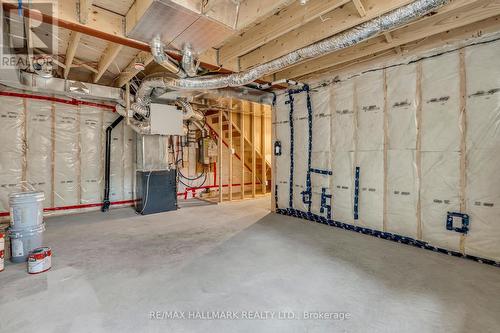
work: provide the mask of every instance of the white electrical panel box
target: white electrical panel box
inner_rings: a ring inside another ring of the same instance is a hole
[[[184,135],[183,130],[183,114],[182,110],[178,110],[176,106],[161,104],[151,103],[150,108],[151,134],[170,135]]]

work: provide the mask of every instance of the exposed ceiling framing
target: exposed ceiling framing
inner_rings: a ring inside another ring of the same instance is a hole
[[[302,5],[299,1],[289,0],[270,1],[264,0],[243,0],[240,5],[235,33],[220,44],[215,46],[200,55],[202,66],[211,71],[222,73],[247,69],[348,29],[408,3],[413,0],[311,0]],[[153,61],[148,43],[128,38],[126,32],[131,30],[154,0],[58,0],[58,15],[38,14],[25,9],[23,14],[30,19],[27,23],[27,42],[32,43],[33,21],[44,22],[40,28],[58,26],[59,47],[54,61],[63,77],[114,86],[123,86],[141,71],[137,64],[150,65]],[[490,26],[496,26],[500,10],[500,0],[452,0],[448,5],[410,25],[384,34],[347,49],[299,64],[276,73],[266,79],[283,79],[304,78],[357,64],[376,57],[402,54],[411,50],[411,46],[418,42],[423,45],[429,40],[441,39],[489,22]],[[18,0],[2,1],[4,9],[17,10]],[[168,51],[174,59],[181,59],[178,51]],[[168,0],[180,4],[188,2],[179,0]],[[35,53],[44,54],[35,47]]]

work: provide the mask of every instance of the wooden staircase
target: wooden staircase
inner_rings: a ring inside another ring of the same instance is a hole
[[[249,171],[255,170],[256,184],[256,193],[261,194],[270,192],[272,171],[270,162],[265,160],[265,154],[262,154],[262,149],[261,144],[252,145],[252,140],[259,136],[263,140],[264,136],[259,132],[252,128],[252,123],[263,121],[260,116],[255,116],[245,117],[240,113],[234,113],[229,116],[229,111],[224,111],[208,111],[206,114],[207,124],[217,135],[220,131],[219,116],[219,112],[222,112],[222,139],[225,146],[229,148],[230,138],[230,117],[232,124],[232,147],[234,150],[234,156],[241,161],[243,156],[245,168]],[[250,131],[242,131],[246,121],[250,120]],[[245,184],[251,183],[253,179],[245,179]],[[255,167],[253,161],[253,150],[255,153]],[[234,173],[241,172],[238,170],[234,170]],[[254,135],[251,134],[255,130],[256,134]],[[268,146],[267,150],[272,149]]]

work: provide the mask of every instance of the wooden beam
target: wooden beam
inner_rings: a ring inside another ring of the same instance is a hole
[[[411,43],[405,44],[405,48],[409,50],[414,54],[425,52],[447,45],[452,45],[458,47],[470,41],[477,39],[477,36],[493,33],[500,31],[500,16],[496,16],[488,19],[455,29],[420,40],[415,41]],[[351,60],[351,61],[334,66],[322,71],[309,74],[303,77],[303,79],[316,79],[330,75],[341,75],[364,72],[371,69],[381,63],[390,63],[396,61],[399,56],[393,53],[388,53],[384,51],[379,53]]]
[[[408,3],[414,0],[387,0],[383,1],[375,0],[365,0],[366,14],[362,19],[357,15],[352,15],[357,12],[353,3],[348,3],[341,8],[338,8],[329,14],[324,22],[321,18],[317,18],[269,42],[255,50],[245,55],[240,57],[240,65],[243,70],[258,64],[272,60],[278,57],[289,53],[299,48],[306,46],[357,25],[372,19]]]
[[[230,60],[247,53],[262,45],[295,29],[335,9],[347,3],[352,0],[324,0],[322,1],[310,1],[305,5],[301,5],[299,1],[296,1],[273,16],[259,24],[235,36],[226,42],[219,50],[219,61],[222,65],[228,63]]]
[[[118,55],[122,49],[123,45],[112,43],[110,43],[105,51],[101,57],[98,64],[98,72],[94,75],[93,80],[94,83],[97,83],[102,76],[106,71]]]
[[[389,32],[387,32],[383,34],[387,42],[387,43],[391,43],[393,39],[391,33]]]
[[[88,23],[89,15],[90,10],[91,12],[92,4],[92,0],[79,0],[79,12],[78,10],[79,16],[79,22],[82,24],[86,24]]]
[[[135,68],[135,64],[139,62],[146,66],[153,61],[153,57],[151,53],[143,51],[140,51],[134,58],[127,66],[122,72],[117,79],[115,86],[118,87],[122,87],[141,71]]]
[[[276,80],[287,78],[290,79],[299,77],[322,70],[363,57],[373,55],[379,52],[389,50],[401,45],[418,40],[477,22],[500,14],[500,2],[496,0],[457,0],[452,2],[454,10],[443,10],[434,15],[410,25],[394,31],[391,33],[393,40],[389,43],[386,42],[384,37],[376,37],[352,47],[291,67],[281,72],[275,74]]]
[[[260,103],[261,118],[260,116],[261,124],[261,149],[260,147],[262,164],[261,167],[261,184],[262,194],[266,194],[267,188],[267,165],[266,161],[267,145],[266,146],[267,130],[266,107]]]
[[[229,201],[232,201],[233,193],[232,185],[233,183],[233,153],[234,149],[233,144],[233,119],[232,115],[233,111],[233,102],[231,98],[229,102],[230,108],[228,111],[228,129],[229,135],[228,139],[229,157],[229,174],[228,185]]]
[[[64,78],[67,79],[70,71],[77,48],[81,37],[81,33],[79,32],[72,32],[70,36],[70,38],[66,52],[65,63],[64,74]]]
[[[256,163],[256,128],[255,130],[256,124],[256,116],[257,104],[253,103],[251,105],[251,113],[250,117],[251,123],[251,133],[252,165],[252,197],[255,198],[256,196],[256,174],[257,170]]]
[[[364,6],[361,0],[352,0],[355,7],[358,12],[359,16],[362,17],[366,16],[366,11]]]
[[[241,164],[241,199],[245,199],[245,119],[248,103],[247,101],[241,101],[241,106],[240,129],[240,144],[241,150],[240,154]]]
[[[223,112],[220,110],[218,114],[218,124],[219,128],[218,133],[218,148],[218,175],[219,187],[218,185],[219,193],[219,203],[223,203],[223,187],[222,170],[223,148],[223,131],[222,118]]]
[[[89,70],[94,73],[97,73],[98,71],[97,69],[87,64],[82,60],[79,59],[75,57],[73,60],[73,64],[72,67],[82,67]]]
[[[297,0],[275,0],[271,1],[267,0],[254,0],[250,1],[240,1],[239,15],[236,28],[239,31],[243,29],[246,29],[259,24],[267,19],[272,16],[277,14],[291,4]]]

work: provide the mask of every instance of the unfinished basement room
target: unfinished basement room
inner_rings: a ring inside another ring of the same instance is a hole
[[[500,333],[500,0],[0,0],[0,333],[147,332],[263,332]]]

